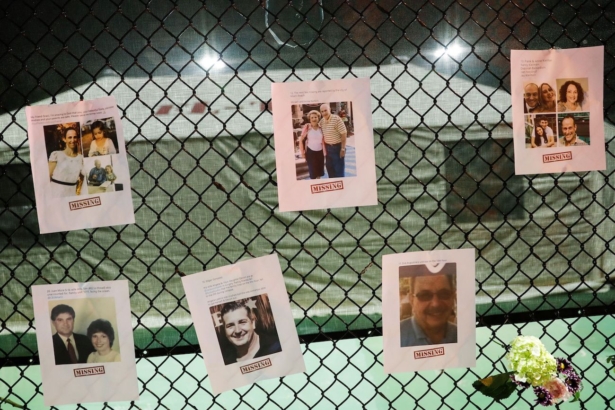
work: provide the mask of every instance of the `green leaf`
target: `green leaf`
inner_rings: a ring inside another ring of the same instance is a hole
[[[494,375],[483,379],[477,380],[472,384],[475,389],[484,395],[495,399],[496,400],[501,400],[507,398],[515,391],[517,386],[513,383],[510,377],[513,372],[509,372],[505,373]]]
[[[571,403],[578,401],[580,401],[580,396],[581,392],[580,391],[576,391],[578,392],[574,393],[573,398],[570,402]]]

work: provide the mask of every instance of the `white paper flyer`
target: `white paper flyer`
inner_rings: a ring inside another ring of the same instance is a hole
[[[460,250],[439,250],[388,255],[383,256],[383,288],[382,292],[383,314],[384,371],[389,374],[403,372],[475,366],[476,361],[475,346],[475,249],[462,249]]]
[[[372,124],[370,83],[368,78],[323,81],[272,83],[272,97],[279,205],[280,211],[295,211],[357,206],[377,205],[377,197],[374,143]]]
[[[305,366],[277,254],[244,261],[235,264],[187,276],[182,279],[198,339],[214,394],[254,383],[261,380],[288,375],[305,371]]]
[[[604,46],[570,49],[531,50],[511,50],[511,86],[515,159],[515,174],[553,173],[604,170],[606,165],[603,111]]]
[[[32,286],[32,292],[36,325],[36,334],[40,359],[44,404],[50,406],[94,402],[133,401],[139,399],[129,296],[128,282],[124,280]]]
[[[134,223],[134,212],[131,195],[130,174],[126,154],[121,118],[114,97],[105,97],[100,99],[55,105],[26,107],[28,126],[28,135],[40,233],[47,233]]]

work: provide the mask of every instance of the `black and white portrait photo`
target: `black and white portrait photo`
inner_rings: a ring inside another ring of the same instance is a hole
[[[275,322],[269,303],[268,295],[264,294],[253,297],[225,303],[210,308],[216,330],[221,351],[225,364],[230,364],[266,356],[282,351],[276,329]]]
[[[234,264],[182,277],[184,287],[212,390],[216,394],[232,389],[252,384],[261,380],[304,372],[305,366],[277,254],[251,259],[243,260]]]

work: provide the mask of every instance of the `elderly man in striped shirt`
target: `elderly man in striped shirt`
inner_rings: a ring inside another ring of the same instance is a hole
[[[329,178],[344,177],[346,144],[347,134],[346,128],[343,121],[338,115],[332,114],[329,104],[322,104],[319,109],[323,117],[319,124],[324,136],[326,153],[326,167]]]

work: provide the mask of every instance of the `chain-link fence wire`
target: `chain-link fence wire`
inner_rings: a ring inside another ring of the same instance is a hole
[[[25,397],[10,395],[19,383],[39,383],[26,376],[38,361],[30,288],[33,284],[129,279],[135,340],[140,365],[152,367],[152,378],[140,377],[143,391],[163,399],[178,394],[186,396],[186,408],[201,408],[192,401],[204,393],[212,408],[219,406],[197,377],[200,358],[182,364],[183,377],[168,380],[168,391],[151,391],[160,362],[181,364],[174,354],[199,352],[179,276],[274,252],[279,255],[297,327],[308,356],[315,356],[321,365],[309,372],[302,388],[291,387],[283,378],[271,392],[257,386],[237,396],[237,406],[317,407],[305,399],[305,391],[327,396],[330,390],[317,382],[323,372],[357,371],[359,382],[345,386],[349,402],[366,407],[380,400],[392,407],[407,394],[424,408],[426,396],[447,408],[475,400],[462,381],[480,376],[469,370],[431,375],[388,376],[377,382],[367,373],[381,367],[381,349],[371,343],[381,332],[381,256],[392,252],[469,247],[477,248],[477,323],[495,334],[510,322],[523,334],[535,320],[545,320],[537,333],[555,345],[558,355],[573,356],[580,350],[565,348],[564,340],[605,340],[594,352],[604,353],[613,335],[599,326],[613,314],[614,294],[611,287],[613,220],[610,210],[614,198],[612,142],[615,6],[591,1],[299,1],[265,0],[259,1],[133,0],[2,1],[0,32],[0,348],[4,366],[23,365],[19,379],[0,381],[12,400],[29,405],[41,392]],[[348,77],[371,77],[379,206],[290,213],[278,213],[270,92],[270,83]],[[44,235],[39,234],[26,135],[25,106],[96,98],[114,94],[122,112],[137,224]],[[515,177],[511,123],[509,63],[510,49],[568,48],[605,45],[605,100],[607,171]],[[608,403],[612,398],[597,389],[609,376],[604,363],[595,362],[605,377],[586,381],[586,402]],[[358,364],[357,353],[337,348],[336,340],[352,339],[370,354]],[[580,335],[573,331],[576,321],[592,315],[593,331]],[[478,347],[478,361],[498,361],[502,355],[488,355],[494,340]],[[546,326],[567,317],[568,332],[556,337]],[[190,377],[200,383],[190,395],[179,388]],[[428,385],[429,394],[417,398],[409,391],[416,385]],[[295,398],[280,405],[273,392],[284,391]],[[394,380],[400,384],[395,392],[383,391],[384,382]],[[437,389],[443,378],[456,386],[446,393]],[[334,341],[324,354],[315,341]],[[375,394],[362,397],[360,386]],[[331,359],[341,368],[328,368]]]

